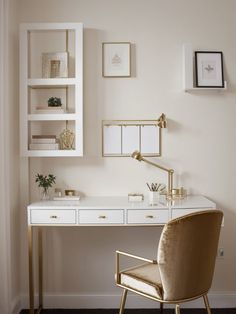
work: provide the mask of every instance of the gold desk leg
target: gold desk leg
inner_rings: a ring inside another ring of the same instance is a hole
[[[34,284],[33,267],[33,246],[32,248],[33,240],[33,228],[32,226],[28,226],[28,248],[29,266],[29,312],[30,314],[34,314]]]
[[[39,283],[39,308],[43,309],[43,250],[42,245],[43,247],[42,238],[42,227],[38,227],[38,269],[39,279],[38,277]]]

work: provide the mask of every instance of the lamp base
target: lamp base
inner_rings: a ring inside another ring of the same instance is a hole
[[[187,195],[187,193],[186,188],[185,190],[182,186],[181,188],[175,188],[171,190],[171,194],[168,195],[167,193],[166,197],[168,200],[179,199],[184,199]]]

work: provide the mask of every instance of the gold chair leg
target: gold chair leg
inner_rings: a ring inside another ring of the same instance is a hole
[[[180,314],[180,308],[179,304],[176,304],[175,309],[175,314]]]
[[[160,302],[160,314],[163,314],[163,304],[164,303]]]
[[[126,289],[124,289],[123,292],[121,300],[120,309],[119,314],[123,314],[124,313],[124,309],[127,295],[128,290]]]
[[[207,314],[211,314],[211,311],[208,298],[207,295],[204,295],[203,297],[205,306],[207,310]]]

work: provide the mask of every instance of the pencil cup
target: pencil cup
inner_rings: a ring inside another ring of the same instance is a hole
[[[149,191],[149,204],[152,205],[158,205],[159,199],[159,195],[160,195],[158,191]]]

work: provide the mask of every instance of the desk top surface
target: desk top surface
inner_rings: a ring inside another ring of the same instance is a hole
[[[159,204],[155,205],[150,205],[147,197],[141,202],[129,202],[127,197],[116,197],[110,196],[106,197],[102,196],[92,197],[83,197],[78,201],[65,200],[67,201],[42,201],[30,204],[27,209],[72,209],[70,208],[79,209],[166,209],[170,208],[175,209],[182,208],[180,209],[189,208],[215,208],[216,204],[205,197],[200,195],[190,195],[183,199],[179,199],[172,201],[167,201],[164,196],[160,198]]]

